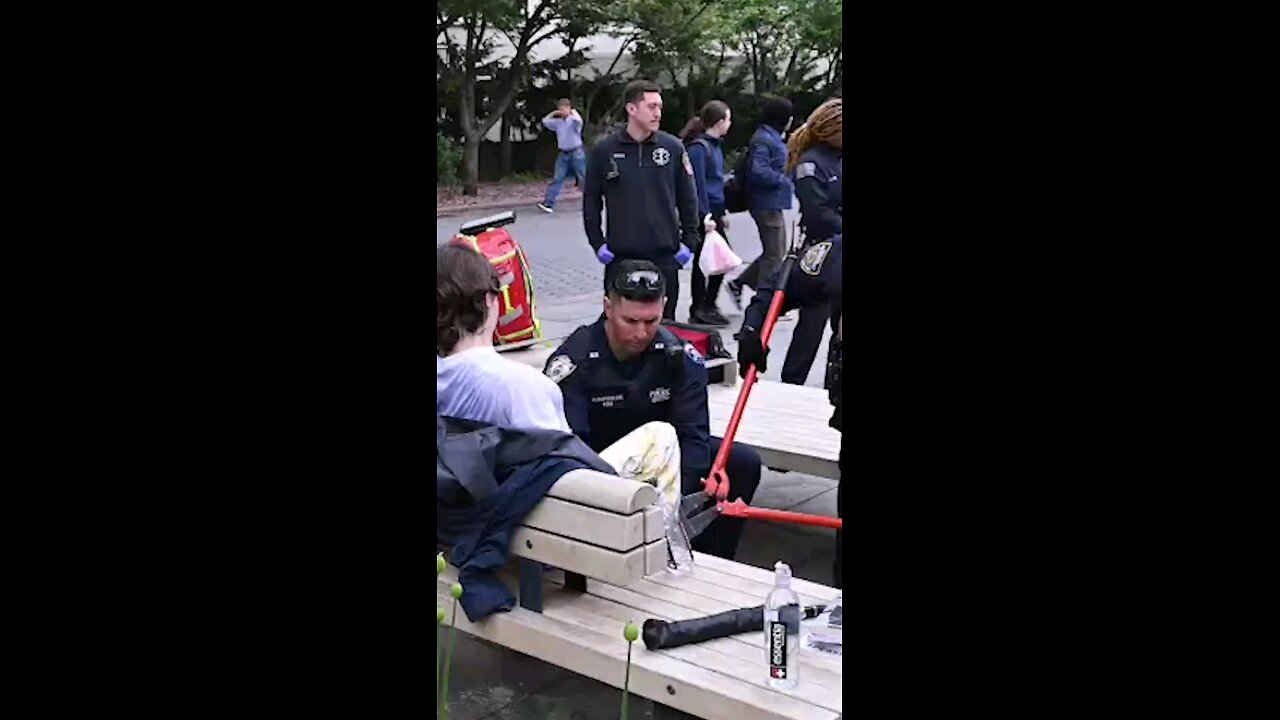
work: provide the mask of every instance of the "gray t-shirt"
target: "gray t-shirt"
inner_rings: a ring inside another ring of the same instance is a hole
[[[491,347],[470,349],[446,358],[437,357],[437,411],[443,416],[482,422],[500,427],[519,430],[538,429],[572,432],[565,416],[561,390],[556,383],[535,368],[504,358]]]

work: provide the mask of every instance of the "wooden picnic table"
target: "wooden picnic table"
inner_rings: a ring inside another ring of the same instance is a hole
[[[731,561],[696,553],[693,573],[681,577],[662,571],[626,585],[589,581],[584,592],[566,587],[556,571],[545,575],[545,603],[541,614],[519,607],[472,624],[459,612],[457,629],[619,688],[625,676],[627,646],[621,631],[628,621],[641,625],[648,618],[667,620],[691,619],[730,610],[761,605],[774,584],[772,572]],[[640,640],[632,647],[631,693],[706,720],[838,720],[842,714],[842,657],[801,646],[799,657],[800,684],[794,691],[769,688],[762,633],[754,632],[666,650],[649,651]],[[803,604],[831,604],[841,591],[797,578],[792,583]],[[437,605],[450,608],[448,589],[455,576],[453,567],[437,578]]]

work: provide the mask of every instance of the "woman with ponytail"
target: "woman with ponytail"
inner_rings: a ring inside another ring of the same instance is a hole
[[[707,232],[715,230],[727,239],[727,225],[725,221],[724,160],[722,142],[731,125],[731,112],[726,103],[714,99],[704,106],[698,116],[691,119],[680,134],[686,148],[692,168],[696,188],[699,222],[699,244],[693,261],[692,300],[689,315],[690,322],[720,326],[728,325],[728,321],[716,310],[716,300],[725,275],[703,276],[699,263]]]

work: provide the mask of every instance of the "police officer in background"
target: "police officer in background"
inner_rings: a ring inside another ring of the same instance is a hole
[[[842,98],[832,98],[815,109],[806,122],[792,134],[788,144],[787,172],[793,176],[806,243],[816,243],[842,234]],[[818,354],[828,319],[834,333],[839,321],[839,314],[824,304],[802,307],[782,369],[781,378],[784,383],[803,385]]]
[[[789,268],[787,263],[766,283],[761,286],[745,311],[743,324],[739,337],[738,361],[740,375],[745,378],[749,365],[755,365],[761,374],[767,369],[767,350],[763,348],[760,334],[775,288],[785,280],[782,313],[791,310],[830,307],[833,317],[842,318],[842,235],[837,234],[831,238],[807,245],[802,252],[784,280],[781,273]],[[828,362],[825,385],[829,392],[829,399],[835,410],[828,424],[843,433],[842,401],[842,321],[838,321],[828,351]],[[835,587],[842,588],[842,531],[838,531],[836,540]],[[843,517],[843,485],[841,481],[838,491],[838,516]],[[843,476],[843,438],[842,437],[838,465]]]
[[[661,421],[673,425],[680,445],[682,496],[703,490],[703,483],[722,441],[710,436],[706,370],[702,355],[661,325],[663,304],[666,299],[666,278],[657,265],[649,261],[618,260],[604,303],[604,317],[590,325],[579,327],[549,358],[543,371],[561,386],[566,417],[573,431],[597,453],[648,422]],[[761,478],[761,460],[754,448],[734,442],[726,468],[730,486],[729,500],[751,501]],[[743,530],[743,519],[721,517],[691,543],[694,550],[732,560]]]
[[[674,321],[679,289],[678,270],[690,261],[699,241],[697,199],[692,166],[681,139],[659,130],[662,111],[661,87],[649,81],[636,80],[624,90],[628,119],[625,127],[602,138],[589,153],[583,200],[584,227],[590,244],[600,262],[606,265],[604,289],[608,292],[618,259],[644,259],[656,264],[665,277],[668,294],[662,317]],[[607,232],[601,230],[602,209],[607,206]]]

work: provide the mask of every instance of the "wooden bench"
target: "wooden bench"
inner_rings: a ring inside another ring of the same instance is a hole
[[[510,554],[518,559],[518,596],[520,606],[534,612],[543,610],[543,564],[564,570],[566,587],[580,591],[586,591],[588,579],[625,585],[666,568],[668,556],[661,511],[656,505],[657,491],[650,485],[584,469],[569,472],[556,482],[513,535]]]
[[[627,653],[621,630],[628,621],[641,625],[646,619],[681,620],[762,604],[773,584],[772,572],[696,553],[693,573],[679,578],[663,571],[629,583],[594,582],[585,591],[574,588],[559,572],[544,575],[544,605],[540,614],[519,607],[472,624],[459,612],[456,625],[459,630],[618,688],[623,686]],[[670,708],[707,720],[839,720],[842,714],[842,657],[802,647],[799,657],[800,684],[796,690],[777,690],[767,686],[762,634],[748,633],[668,650],[648,651],[640,640],[633,647],[629,692],[654,701],[660,717]],[[796,578],[792,583],[804,604],[830,604],[840,591]],[[437,602],[440,607],[450,608],[449,586],[455,578],[453,567],[437,578]],[[615,708],[601,708],[598,717],[611,717]]]
[[[827,425],[833,411],[825,389],[760,380],[754,385],[734,440],[755,447],[767,467],[798,472],[833,479],[840,479],[838,463],[841,433]],[[740,387],[708,386],[708,396],[711,434],[723,438],[739,395]]]

